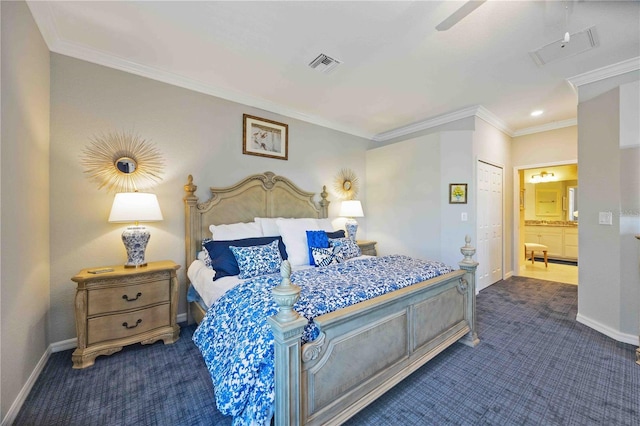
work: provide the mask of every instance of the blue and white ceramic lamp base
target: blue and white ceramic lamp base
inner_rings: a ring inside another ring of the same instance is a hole
[[[355,242],[356,240],[356,236],[358,225],[357,221],[353,218],[349,218],[345,223],[345,227],[347,234],[347,235],[351,240]]]
[[[145,252],[147,244],[150,238],[150,232],[143,226],[130,226],[122,233],[122,240],[126,248],[128,260],[124,268],[132,268],[143,267],[147,265],[145,258]]]

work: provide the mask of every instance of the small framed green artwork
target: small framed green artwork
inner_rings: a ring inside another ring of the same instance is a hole
[[[451,204],[467,204],[467,184],[457,183],[449,184],[449,197],[450,195],[449,202]]]

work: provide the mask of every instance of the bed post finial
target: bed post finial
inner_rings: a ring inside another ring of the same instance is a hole
[[[185,186],[184,184],[184,189],[187,194],[188,197],[193,196],[196,190],[197,190],[197,186],[193,184],[193,179],[192,174],[188,175],[188,182]]]
[[[464,256],[464,258],[461,263],[470,264],[476,263],[472,258],[476,251],[476,249],[470,245],[471,239],[469,235],[466,235],[465,240],[465,246],[461,247],[460,251]]]
[[[279,310],[275,318],[278,322],[283,323],[291,322],[299,317],[299,314],[292,308],[300,296],[300,287],[293,285],[290,279],[291,271],[290,261],[286,260],[281,265],[281,272],[282,280],[280,284],[272,289],[272,295],[279,307]]]
[[[319,202],[321,209],[322,214],[322,218],[327,218],[328,216],[328,207],[330,202],[327,200],[329,194],[328,193],[326,189],[326,185],[323,185],[323,189],[321,193],[320,192],[321,199]]]

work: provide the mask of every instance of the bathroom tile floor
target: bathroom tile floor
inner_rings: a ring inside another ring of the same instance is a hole
[[[521,265],[520,273],[517,275],[533,278],[546,280],[570,284],[577,285],[578,283],[578,266],[550,263],[548,263],[548,268],[545,268],[544,262],[536,260],[533,265],[529,259],[527,262]]]

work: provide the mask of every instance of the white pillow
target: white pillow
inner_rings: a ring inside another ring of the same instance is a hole
[[[288,259],[292,266],[310,265],[310,263],[306,232],[308,230],[320,230],[317,219],[311,218],[289,219],[278,218],[276,221],[279,231],[286,248]]]
[[[260,224],[264,236],[281,236],[280,231],[277,224],[277,219],[285,219],[283,218],[263,218],[257,217],[254,218],[255,222]],[[312,219],[317,221],[318,228],[310,229],[307,230],[313,230],[317,229],[322,230],[333,233],[334,229],[330,218],[322,219],[304,218],[304,220]],[[289,220],[301,220],[300,218],[292,218]]]
[[[331,219],[327,218],[323,218],[325,219],[316,219],[318,224],[319,229],[328,232],[333,232],[335,231],[333,226],[332,223]]]
[[[262,237],[263,235],[261,225],[255,222],[251,222],[247,223],[240,223],[217,225],[210,225],[209,229],[212,235],[212,239],[217,241],[234,240],[249,238]]]
[[[280,236],[280,232],[276,222],[278,218],[263,218],[257,217],[253,219],[260,225],[264,236]]]

